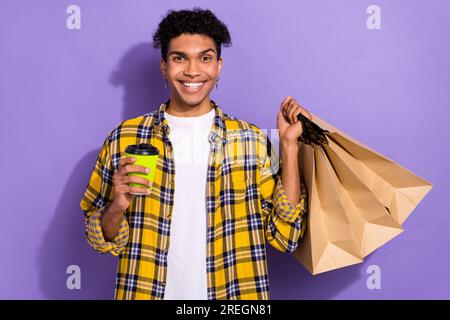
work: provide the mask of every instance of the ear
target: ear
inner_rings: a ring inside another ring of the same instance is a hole
[[[218,61],[218,75],[220,75],[221,70],[223,62],[223,60],[221,56]]]
[[[160,64],[161,72],[164,79],[167,79],[166,75],[167,73],[167,62],[162,58],[161,57]]]

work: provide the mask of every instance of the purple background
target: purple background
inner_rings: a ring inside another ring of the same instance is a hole
[[[229,26],[234,46],[223,50],[224,62],[219,89],[213,91],[212,98],[228,113],[267,129],[275,128],[276,113],[283,98],[290,94],[312,112],[431,182],[434,188],[404,224],[405,232],[368,257],[364,263],[313,277],[292,257],[268,246],[271,294],[272,299],[351,299],[450,298],[449,217],[448,199],[450,159],[447,128],[449,121],[448,87],[450,75],[448,32],[450,28],[450,4],[446,1],[366,0],[330,1],[238,1],[234,4],[215,1],[86,1],[9,1],[0,2],[0,82],[1,184],[0,299],[112,299],[117,258],[93,252],[85,240],[80,202],[100,147],[108,132],[122,120],[152,111],[167,98],[159,68],[159,52],[151,47],[151,36],[158,22],[168,9],[191,8],[195,5],[210,8]],[[81,290],[68,290],[66,268],[71,264],[80,265],[82,274]],[[382,30],[368,30],[366,8],[372,4],[381,6]],[[81,30],[66,29],[67,8],[71,3],[81,6]],[[381,267],[381,290],[370,290],[366,287],[367,267],[374,264]]]

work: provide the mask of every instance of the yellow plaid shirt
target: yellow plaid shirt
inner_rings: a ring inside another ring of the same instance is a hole
[[[307,191],[302,180],[300,201],[295,207],[290,203],[281,183],[281,161],[265,133],[254,125],[225,114],[213,100],[211,104],[215,111],[215,118],[209,135],[210,149],[208,164],[205,206],[207,214],[207,257],[205,263],[207,274],[207,299],[269,299],[269,285],[266,248],[266,240],[279,251],[293,253],[305,230],[307,207]],[[115,299],[163,299],[167,269],[167,254],[170,247],[170,229],[175,187],[174,183],[175,169],[172,146],[170,140],[170,130],[164,113],[169,101],[165,101],[158,109],[145,115],[123,121],[110,132],[104,142],[98,157],[88,185],[80,205],[84,213],[88,243],[99,253],[110,253],[119,257],[116,280]],[[102,233],[100,218],[102,213],[112,200],[112,177],[127,146],[140,143],[150,143],[160,150],[152,191],[149,195],[137,195],[125,213],[118,235],[110,242],[106,242]],[[189,250],[188,242],[185,250]]]

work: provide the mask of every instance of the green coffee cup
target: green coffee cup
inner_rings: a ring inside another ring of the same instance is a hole
[[[137,172],[131,172],[126,175],[140,176],[145,178],[153,182],[156,170],[157,161],[159,154],[159,150],[151,144],[141,143],[143,144],[131,145],[127,146],[125,150],[125,155],[128,157],[133,157],[137,159],[132,165],[140,165],[148,168],[151,170],[148,174]],[[144,188],[151,188],[151,185],[147,186],[137,183],[130,183],[129,186],[139,187]]]

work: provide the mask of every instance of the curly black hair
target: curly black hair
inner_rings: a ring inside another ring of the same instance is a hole
[[[153,36],[153,42],[154,48],[160,48],[162,57],[167,62],[168,47],[171,39],[176,37],[184,33],[206,35],[213,39],[215,43],[217,52],[217,59],[219,59],[221,54],[221,45],[227,47],[231,45],[231,38],[227,26],[216,17],[210,10],[206,10],[196,7],[191,10],[172,10],[168,11],[167,15],[163,18]]]

